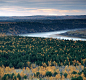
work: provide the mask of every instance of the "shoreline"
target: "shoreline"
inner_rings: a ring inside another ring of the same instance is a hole
[[[48,32],[36,33],[24,34],[19,34],[19,36],[30,37],[35,37],[48,38],[52,38],[50,37],[59,39],[63,40],[61,39],[68,40],[72,40],[76,41],[81,40],[82,41],[86,41],[86,39],[77,37],[65,36],[61,35],[63,32],[63,34],[69,31],[81,30],[79,29],[74,29],[70,30],[62,30],[58,31]]]

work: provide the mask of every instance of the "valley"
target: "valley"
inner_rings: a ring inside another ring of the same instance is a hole
[[[54,19],[51,17],[46,18],[48,19],[43,19],[43,17],[38,17],[39,19],[33,19],[34,17],[31,19],[23,19],[25,17],[20,17],[23,18],[22,19],[19,17],[2,18],[4,19],[0,22],[0,80],[13,80],[11,79],[18,80],[61,80],[86,80],[86,37],[86,19],[78,18],[80,19],[74,19],[72,16],[70,20],[69,18],[68,20],[69,16],[68,17],[60,19]]]

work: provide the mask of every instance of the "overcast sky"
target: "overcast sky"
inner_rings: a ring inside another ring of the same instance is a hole
[[[0,0],[0,16],[25,16],[40,15],[54,15],[58,16],[59,15],[86,15],[86,0]]]

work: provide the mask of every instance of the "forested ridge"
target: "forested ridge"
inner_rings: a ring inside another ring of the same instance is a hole
[[[26,33],[30,33],[43,32],[55,31],[67,29],[83,28],[86,28],[86,19],[67,19],[63,20],[24,20],[20,21],[22,20],[18,21],[15,20],[15,22],[8,22],[10,21],[6,22],[0,22],[0,33],[3,33],[15,35]]]
[[[69,31],[65,33],[59,34],[61,35],[74,37],[86,38],[86,29],[82,29],[84,30],[81,30]]]

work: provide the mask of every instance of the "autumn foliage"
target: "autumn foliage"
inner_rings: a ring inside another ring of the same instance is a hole
[[[36,38],[28,37],[10,36],[3,36],[5,37],[0,37],[0,78],[2,79],[3,77],[9,79],[11,75],[11,78],[20,79],[24,79],[24,78],[25,75],[29,77],[26,78],[39,78],[54,79],[62,79],[69,78],[67,79],[76,78],[80,78],[82,77],[85,80],[86,78],[86,72],[84,71],[83,71],[86,66],[86,41],[83,41],[61,40],[49,38]],[[16,70],[21,70],[20,72],[18,71]],[[19,74],[17,73],[19,72]],[[80,77],[78,76],[82,76]],[[12,74],[13,73],[15,74]]]

